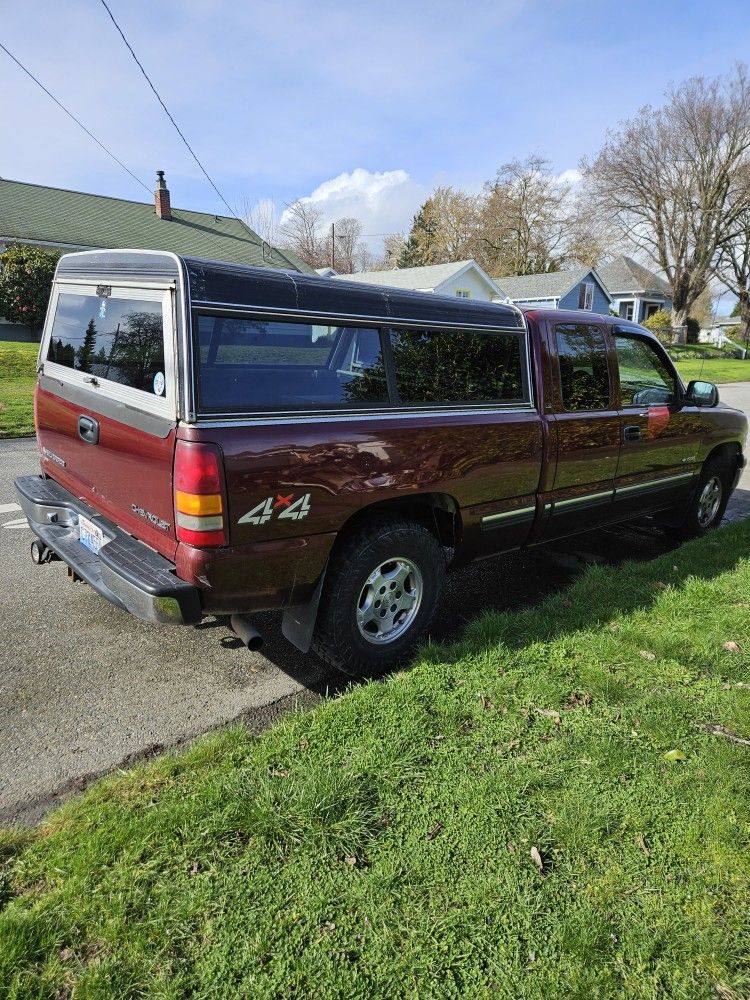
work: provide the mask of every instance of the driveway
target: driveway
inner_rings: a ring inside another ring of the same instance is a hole
[[[103,773],[238,719],[259,731],[295,705],[306,706],[345,687],[346,680],[290,646],[280,635],[280,614],[261,614],[254,620],[266,640],[261,653],[248,653],[223,622],[210,620],[195,628],[156,627],[143,624],[109,605],[85,585],[69,583],[62,563],[36,568],[29,559],[30,534],[15,502],[13,478],[37,471],[36,444],[29,439],[0,442],[0,589],[3,612],[0,618],[0,825],[34,822],[55,803]],[[564,586],[589,563],[656,557],[672,546],[660,533],[641,527],[617,527],[582,536],[557,547],[494,557],[451,575],[435,637],[449,639],[483,609],[525,606]],[[747,469],[727,515],[732,520],[750,515],[750,473]],[[750,384],[720,387],[722,400],[750,411]]]

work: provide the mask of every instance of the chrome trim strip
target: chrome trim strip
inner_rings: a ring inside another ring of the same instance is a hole
[[[387,410],[373,411],[312,413],[308,411],[300,411],[293,414],[287,411],[271,417],[266,413],[255,418],[248,416],[241,419],[234,418],[230,415],[216,415],[211,419],[199,418],[194,425],[203,428],[214,428],[256,426],[270,426],[305,423],[346,422],[361,420],[380,420],[425,417],[468,416],[473,415],[498,416],[504,414],[532,414],[536,415],[537,411],[530,405],[525,407],[485,409],[481,408],[453,410],[447,409],[402,410],[394,407]]]
[[[656,479],[616,488],[615,495],[649,489],[658,488],[662,485],[668,485],[668,484],[694,478],[696,474],[695,472],[689,472]]]
[[[611,498],[615,490],[611,489],[610,490],[597,492],[583,495],[563,500],[556,500],[552,502],[555,509],[559,507],[565,507],[581,503],[586,503],[598,499]]]
[[[480,332],[489,330],[523,336],[528,333],[525,326],[492,325],[482,321],[471,323],[459,323],[448,321],[425,320],[417,317],[411,319],[378,315],[337,313],[333,310],[329,311],[301,310],[288,308],[224,303],[207,300],[194,299],[191,304],[194,310],[233,315],[260,315],[270,319],[277,315],[282,318],[295,317],[304,322],[306,319],[318,321],[323,319],[346,322],[373,324],[378,327],[389,328],[410,327],[465,330]]]
[[[534,505],[530,506],[519,508],[485,516],[481,518],[482,525],[518,516],[522,516],[526,517],[531,516],[535,513],[536,509]]]

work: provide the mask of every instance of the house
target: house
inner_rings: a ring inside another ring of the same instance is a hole
[[[474,260],[464,260],[459,262],[398,269],[342,274],[336,276],[338,280],[349,281],[420,291],[442,295],[456,296],[486,301],[501,301],[507,297],[505,293]]]
[[[672,299],[670,285],[656,274],[625,255],[618,257],[609,264],[599,268],[598,273],[608,288],[617,314],[623,318],[641,323],[659,310],[671,311]]]
[[[576,270],[552,272],[519,276],[500,277],[495,280],[505,293],[516,305],[541,308],[580,309],[602,314],[609,314],[612,298],[605,284],[596,270],[589,268],[581,268]]]
[[[104,248],[113,249],[129,248],[159,250],[238,263],[290,269],[310,273],[311,269],[290,252],[275,249],[236,218],[173,208],[162,170],[158,171],[153,203],[146,203],[8,180],[0,178],[0,256],[8,243],[32,244],[64,251]],[[26,327],[7,325],[0,316],[0,339],[31,339]]]

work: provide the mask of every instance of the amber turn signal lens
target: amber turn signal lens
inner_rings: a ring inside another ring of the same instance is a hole
[[[194,494],[175,490],[175,505],[178,512],[194,516],[218,515],[222,513],[222,498],[220,494]]]

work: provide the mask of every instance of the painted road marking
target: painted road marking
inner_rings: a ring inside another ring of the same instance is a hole
[[[19,528],[27,525],[27,521],[25,517],[24,518],[8,521],[3,524],[3,528]]]
[[[10,503],[8,504],[0,504],[0,515],[17,511],[21,510],[20,504],[14,503]]]

